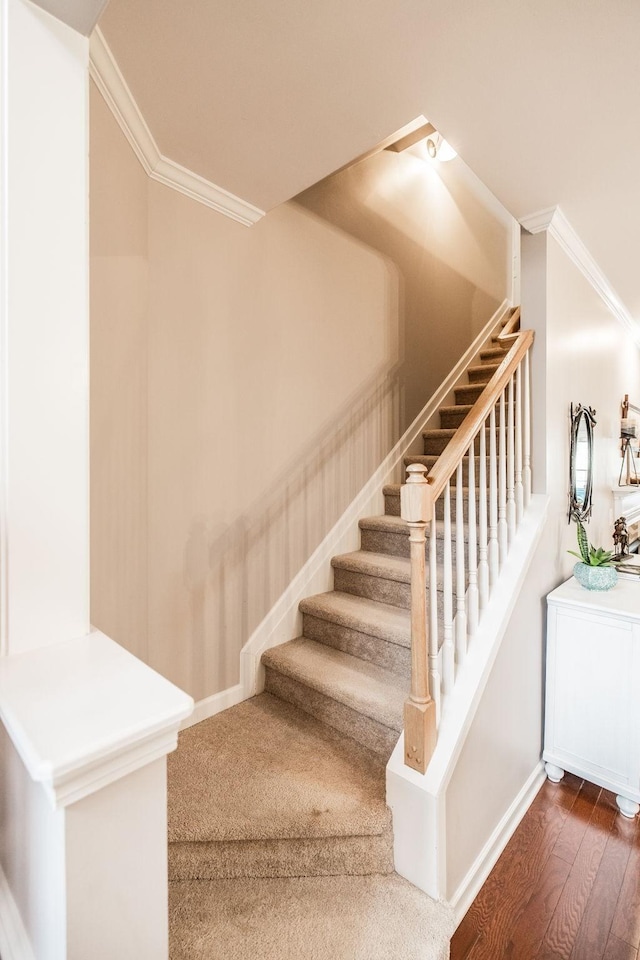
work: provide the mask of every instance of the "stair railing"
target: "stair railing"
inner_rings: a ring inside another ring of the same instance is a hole
[[[405,764],[424,774],[436,744],[438,724],[444,699],[453,689],[457,671],[463,663],[531,496],[530,362],[533,330],[517,331],[521,311],[516,310],[497,339],[509,350],[427,477],[427,468],[418,463],[407,466],[407,482],[401,487],[401,515],[409,524],[411,560],[411,691],[405,705],[404,722]],[[437,513],[442,511],[442,581],[438,583]],[[427,526],[429,530],[429,567],[425,560]],[[465,472],[468,490],[466,519],[464,490]]]

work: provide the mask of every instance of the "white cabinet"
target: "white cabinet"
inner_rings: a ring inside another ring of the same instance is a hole
[[[640,581],[620,580],[612,590],[604,592],[586,591],[572,578],[548,595],[545,732],[543,757],[549,779],[558,781],[567,770],[615,792],[620,810],[628,817],[638,813],[640,797]]]

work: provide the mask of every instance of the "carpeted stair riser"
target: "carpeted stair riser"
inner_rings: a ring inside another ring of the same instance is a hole
[[[392,729],[321,693],[267,666],[265,670],[265,690],[279,698],[302,709],[313,717],[354,739],[371,750],[384,760],[388,759],[394,748],[400,734],[400,721],[396,730]]]
[[[398,517],[401,515],[400,486],[399,484],[389,484],[384,487],[383,491],[385,510],[385,515]]]
[[[499,366],[499,363],[491,364],[487,363],[476,366],[469,367],[467,372],[469,383],[480,383],[484,384],[488,383],[493,375],[497,370]]]
[[[262,841],[195,842],[173,843],[169,844],[169,881],[252,878],[388,874],[393,872],[393,835],[389,818],[389,825],[382,834],[344,837],[289,839]]]
[[[472,404],[460,404],[458,405],[441,407],[439,412],[440,416],[440,425],[441,429],[454,429],[461,425],[472,408]],[[496,426],[500,424],[499,405],[497,405],[495,410],[496,418]]]
[[[470,404],[474,404],[481,394],[484,389],[484,384],[471,384],[454,388],[455,405],[461,404],[465,405]]]
[[[420,463],[427,468],[427,476],[432,471],[436,464],[438,457],[433,455],[415,455],[404,458],[405,470],[408,465],[415,463]],[[463,482],[466,486],[468,482],[468,471],[469,459],[466,455],[462,461],[462,468]],[[480,456],[474,457],[475,465],[475,472],[476,484],[478,484],[480,460]],[[451,477],[451,486],[454,487],[457,483],[457,469]],[[488,456],[487,458],[487,477],[489,473]]]
[[[410,583],[394,580],[386,580],[372,574],[334,567],[334,583],[335,589],[370,599],[377,599],[382,602],[410,610],[411,600],[411,592]],[[442,618],[443,598],[442,567],[440,565],[437,571],[437,600],[439,615]],[[430,576],[427,563],[427,578]],[[453,575],[455,578],[455,566]]]
[[[483,362],[493,363],[502,361],[507,353],[507,350],[500,346],[496,346],[492,348],[484,350],[480,353],[480,360]]]
[[[328,620],[303,614],[303,635],[307,637],[361,659],[378,665],[401,676],[409,676],[411,657],[409,646],[403,646]]]
[[[386,531],[363,527],[361,521],[361,550],[376,553],[385,553],[393,556],[410,558],[409,528],[406,524],[404,531]],[[436,528],[436,559],[438,563],[442,563],[444,559],[444,542],[442,526]],[[425,554],[428,562],[430,553],[429,538],[429,533],[427,532],[425,548]],[[452,555],[454,565],[456,558],[455,530],[452,542]]]
[[[385,515],[400,517],[400,484],[393,485],[389,484],[384,489]],[[444,500],[442,496],[436,502],[436,520],[442,521],[444,517]],[[463,498],[465,506],[465,517],[467,512],[468,492],[468,488],[463,488]],[[453,522],[453,515],[454,499],[452,496],[452,524]],[[476,498],[476,510],[478,510],[478,498]]]
[[[438,456],[444,451],[455,434],[456,430],[448,428],[443,428],[440,430],[432,430],[426,431],[423,435],[423,451],[424,455]],[[489,428],[485,428],[485,433],[486,451],[489,452],[490,434]],[[479,434],[474,440],[474,450],[477,456],[479,454],[480,440]],[[499,432],[496,426],[496,445],[499,441]]]

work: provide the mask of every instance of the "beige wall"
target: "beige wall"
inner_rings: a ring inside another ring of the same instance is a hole
[[[402,346],[400,377],[403,389],[403,427],[409,425],[504,298],[509,296],[512,266],[511,218],[459,158],[449,163],[432,163],[419,156],[420,144],[411,152],[383,151],[319,183],[296,198],[296,202],[342,229],[345,233],[366,243],[394,262],[398,278],[398,322]]]
[[[388,249],[364,228],[348,232],[298,203],[284,204],[248,229],[147,178],[97,91],[91,90],[92,229],[92,619],[94,624],[200,700],[238,682],[241,648],[397,439],[405,422],[423,404],[506,293],[508,231],[451,172],[443,182],[394,154],[396,198],[386,196],[381,214],[387,224],[397,202],[396,246]],[[412,190],[419,199],[412,223],[407,220]],[[433,213],[427,229],[421,222],[428,207]],[[417,308],[421,297],[429,304],[423,315]],[[439,236],[441,258],[432,252]],[[417,375],[424,354],[424,376]]]
[[[147,179],[95,88],[91,99],[92,223],[92,621],[100,628],[199,699],[237,683],[242,645],[395,441],[399,433],[397,283],[395,267],[383,257],[292,204],[281,207],[249,230]]]
[[[523,258],[528,254],[527,245],[530,241],[536,259],[544,261],[545,274],[538,273],[537,286],[543,288],[542,299],[535,296],[536,291],[523,290],[524,325],[537,329],[534,351],[539,401],[533,415],[536,439],[546,444],[547,466],[544,477],[537,476],[538,490],[546,490],[550,498],[548,519],[488,685],[453,776],[447,797],[448,896],[453,894],[496,825],[538,762],[542,748],[546,594],[570,576],[575,559],[565,551],[575,548],[575,524],[567,524],[570,403],[580,403],[594,407],[598,415],[595,429],[593,518],[587,529],[593,543],[612,548],[613,514],[612,487],[617,481],[620,464],[618,435],[621,402],[625,393],[640,398],[640,358],[638,348],[554,239],[540,236],[524,239]]]

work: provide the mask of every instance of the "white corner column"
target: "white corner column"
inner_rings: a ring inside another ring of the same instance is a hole
[[[2,216],[0,230],[0,721],[0,952],[3,960],[167,960],[166,753],[175,748],[180,722],[192,711],[192,699],[89,626],[88,143],[88,39],[26,0],[0,0],[0,180]]]

